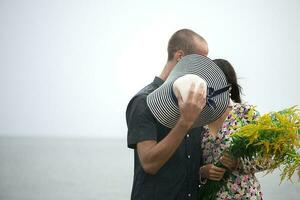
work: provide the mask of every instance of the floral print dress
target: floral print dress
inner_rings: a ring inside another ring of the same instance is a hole
[[[215,163],[219,160],[222,154],[229,146],[231,142],[230,134],[236,131],[236,127],[238,127],[247,124],[256,119],[260,114],[256,111],[250,114],[249,110],[254,107],[244,103],[234,103],[232,109],[225,120],[222,126],[219,130],[215,136],[209,134],[209,130],[208,127],[204,127],[205,129],[201,146],[203,155],[203,160],[204,164],[208,164]],[[261,200],[262,198],[261,187],[259,183],[254,174],[257,172],[264,170],[265,166],[263,167],[259,165],[253,160],[241,159],[239,163],[236,171],[233,171],[227,182],[227,188],[225,187],[221,188],[217,195],[217,200],[243,200],[247,199],[252,200]]]

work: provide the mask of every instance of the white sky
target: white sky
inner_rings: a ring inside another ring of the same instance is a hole
[[[261,113],[300,104],[299,76],[300,16],[300,0],[271,0],[267,1],[255,0],[247,1],[233,0],[219,1],[215,0],[205,1],[197,0],[191,1],[128,1],[105,0],[97,1],[62,0],[44,1],[0,0],[0,134],[12,136],[21,135],[49,136],[126,137],[127,132],[125,120],[125,112],[128,101],[140,88],[152,81],[155,75],[159,74],[166,61],[166,48],[169,37],[177,30],[183,28],[190,28],[207,39],[210,51],[209,58],[227,58],[235,67],[245,94],[244,99],[257,106]]]

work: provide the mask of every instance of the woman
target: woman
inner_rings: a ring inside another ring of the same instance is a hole
[[[241,102],[241,96],[240,98],[241,88],[237,82],[236,74],[232,66],[228,61],[221,59],[217,59],[213,61],[221,68],[225,75],[228,83],[231,84],[230,97],[231,95],[231,102],[222,117],[205,127],[201,148],[202,148],[202,156],[204,165],[200,169],[200,181],[203,185],[207,179],[218,181],[222,179],[224,174],[225,170],[232,170],[232,175],[227,180],[227,187],[221,188],[217,195],[217,199],[221,200],[244,199],[262,199],[261,187],[255,175],[256,172],[263,170],[264,169],[252,160],[241,160],[237,161],[230,158],[229,154],[226,154],[226,150],[229,146],[231,141],[230,135],[235,131],[233,126],[242,126],[257,118],[259,114],[258,112],[252,113],[250,118],[248,112],[253,106]],[[227,169],[220,168],[215,166],[214,163],[216,163],[220,160]]]

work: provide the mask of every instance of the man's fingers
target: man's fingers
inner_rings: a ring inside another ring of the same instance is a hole
[[[181,92],[176,92],[178,93],[175,93],[178,103],[179,106],[183,104],[183,99],[180,93]]]
[[[205,88],[203,83],[201,83],[198,88],[197,91],[195,99],[198,105],[201,105],[202,110],[204,106],[205,106],[206,100],[206,88]]]
[[[194,92],[195,88],[195,84],[196,83],[192,82],[190,87],[189,90],[188,97],[186,98],[190,101],[194,98],[195,90]]]
[[[196,95],[197,93],[196,99],[197,101],[202,100],[206,97],[206,90],[203,83],[202,83],[198,86],[197,91]]]

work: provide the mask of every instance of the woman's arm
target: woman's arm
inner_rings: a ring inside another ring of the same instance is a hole
[[[238,171],[243,174],[252,174],[263,171],[269,168],[272,162],[272,160],[271,159],[263,161],[259,161],[255,159],[242,158],[238,160],[237,171]]]

